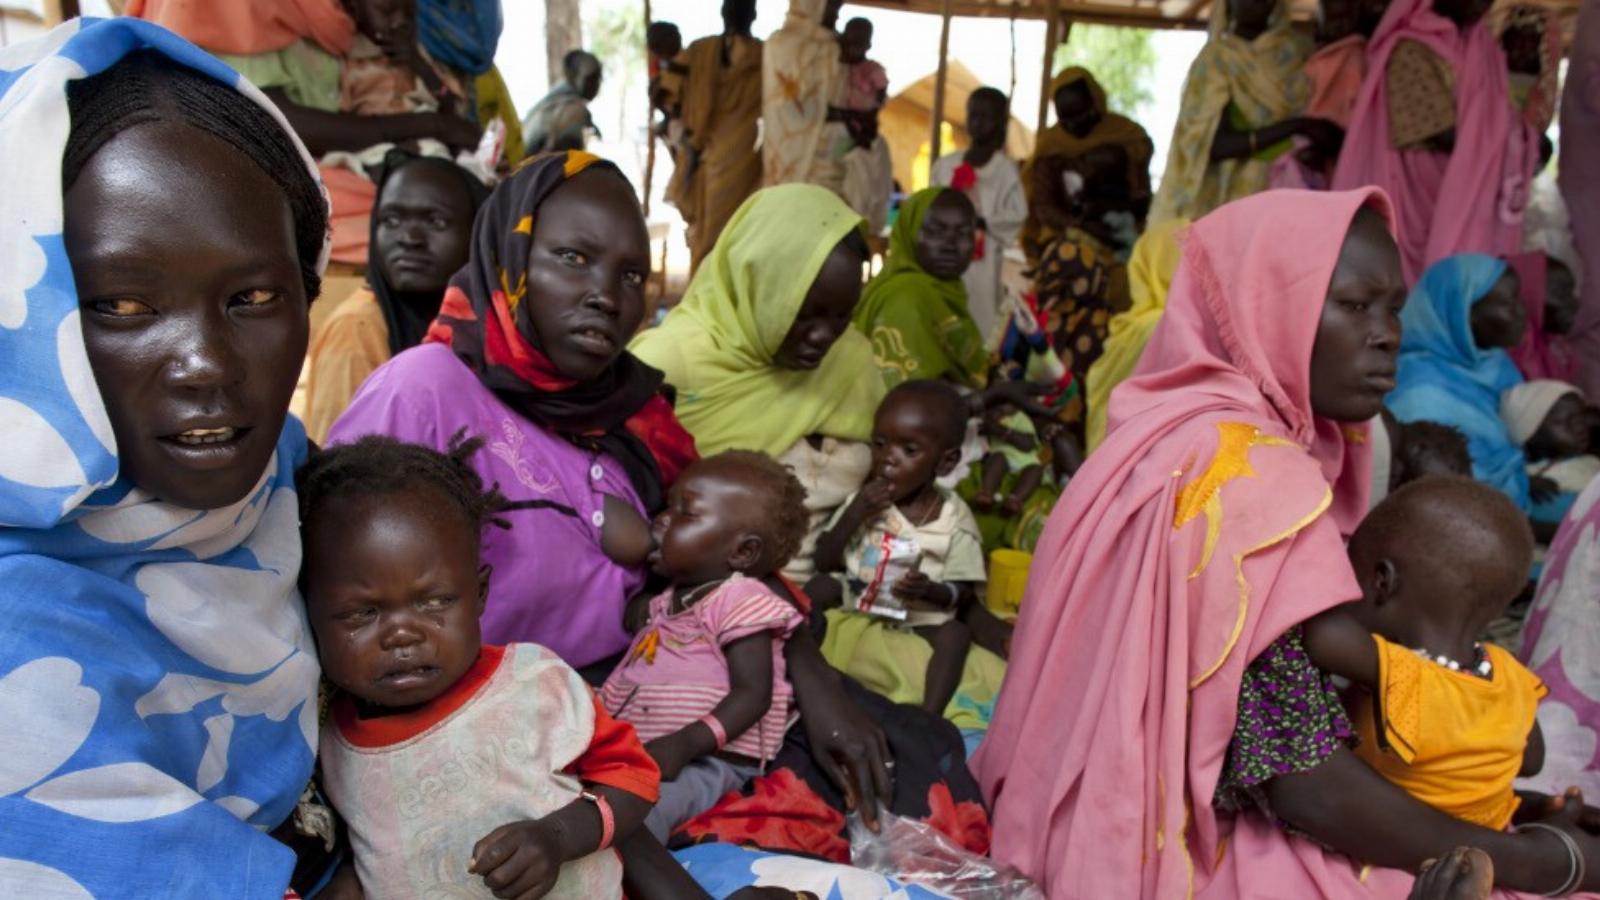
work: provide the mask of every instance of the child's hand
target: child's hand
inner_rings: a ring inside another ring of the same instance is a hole
[[[857,495],[856,502],[859,506],[861,512],[868,517],[873,517],[887,510],[893,502],[892,485],[887,479],[875,476],[869,479]]]
[[[546,895],[555,885],[563,862],[559,833],[544,819],[514,822],[497,828],[475,845],[468,872],[483,876],[485,884],[498,899],[506,900],[535,900]]]
[[[1036,443],[1033,437],[1021,431],[1008,431],[1005,436],[1006,441],[1017,449],[1026,452],[1036,449]]]
[[[679,733],[675,732],[645,743],[645,750],[657,764],[661,771],[661,781],[670,781],[676,779],[689,760],[688,755],[683,751],[681,743],[677,740]]]
[[[1554,480],[1543,476],[1534,476],[1529,479],[1530,496],[1537,503],[1545,503],[1555,498],[1560,492],[1560,487]]]
[[[941,610],[949,608],[951,604],[951,593],[941,584],[932,580],[919,570],[914,570],[901,578],[892,586],[891,593],[897,598],[903,601],[924,604]]]
[[[1558,820],[1574,825],[1591,834],[1600,834],[1600,809],[1586,804],[1581,790],[1575,786],[1569,788],[1561,795],[1548,795],[1532,792],[1517,792],[1523,803],[1515,815],[1515,822]]]

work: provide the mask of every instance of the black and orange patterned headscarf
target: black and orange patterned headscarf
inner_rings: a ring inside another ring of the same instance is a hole
[[[517,306],[541,301],[526,294],[527,270],[538,207],[566,180],[590,168],[605,168],[622,177],[612,164],[584,152],[571,151],[534,157],[497,187],[474,221],[470,261],[450,280],[439,315],[428,331],[427,342],[446,343],[497,397],[528,419],[585,447],[605,451],[623,466],[648,512],[653,514],[664,505],[665,489],[696,456],[692,437],[681,426],[661,390],[663,375],[624,350],[600,377],[580,383],[560,373],[533,340],[517,326]]]

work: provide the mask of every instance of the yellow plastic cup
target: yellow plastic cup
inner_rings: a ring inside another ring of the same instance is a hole
[[[1001,548],[991,552],[988,585],[986,595],[986,604],[991,611],[1003,618],[1011,618],[1017,615],[1022,601],[1032,559],[1032,554],[1018,550]]]

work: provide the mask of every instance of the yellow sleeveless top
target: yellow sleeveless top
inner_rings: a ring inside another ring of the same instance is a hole
[[[1458,818],[1497,830],[1505,829],[1518,805],[1512,784],[1521,769],[1538,702],[1549,689],[1507,651],[1489,643],[1483,647],[1493,669],[1490,679],[1452,670],[1421,657],[1412,650],[1373,635],[1380,657],[1380,691],[1377,696],[1357,689],[1349,706],[1361,741],[1355,752],[1378,772],[1419,799]]]

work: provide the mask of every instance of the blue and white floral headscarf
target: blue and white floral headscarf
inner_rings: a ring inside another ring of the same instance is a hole
[[[130,53],[148,47],[234,87],[288,125],[259,91],[217,60],[162,28],[129,18],[67,22],[39,40],[0,49],[0,307],[0,680],[0,884],[15,897],[283,897],[294,855],[263,832],[288,817],[311,772],[317,725],[315,695],[319,672],[296,582],[301,557],[292,471],[306,456],[305,431],[290,417],[273,458],[248,496],[228,508],[196,512],[159,501],[119,477],[115,439],[85,351],[74,279],[64,250],[61,160],[70,129],[66,84],[109,68]]]

